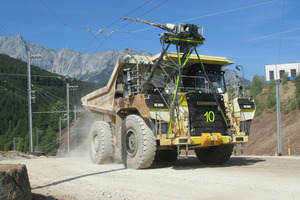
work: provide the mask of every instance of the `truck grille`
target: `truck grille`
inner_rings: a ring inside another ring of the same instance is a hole
[[[189,112],[190,127],[191,135],[194,136],[201,136],[201,133],[214,133],[218,132],[225,136],[226,132],[226,125],[222,116],[222,113],[218,109],[217,103],[216,103],[212,94],[187,93],[187,97]],[[225,110],[224,102],[221,100],[222,96],[218,94],[218,99],[224,114]]]

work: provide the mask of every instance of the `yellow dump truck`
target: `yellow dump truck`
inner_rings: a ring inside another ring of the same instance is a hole
[[[231,156],[234,143],[247,143],[250,130],[250,125],[255,113],[255,104],[252,98],[241,98],[229,99],[226,89],[223,67],[234,63],[223,57],[205,56],[199,55],[196,47],[203,43],[204,39],[200,26],[180,24],[179,26],[165,25],[164,29],[169,32],[161,34],[161,38],[163,49],[160,54],[153,56],[132,55],[129,50],[128,55],[118,60],[107,85],[87,95],[82,98],[82,106],[89,111],[97,114],[98,118],[90,127],[89,146],[91,160],[98,164],[109,162],[114,159],[120,159],[127,168],[141,169],[150,167],[154,161],[173,161],[179,158],[187,158],[189,150],[193,150],[201,162],[212,164],[220,164],[226,162]],[[166,50],[173,44],[177,49],[177,53],[170,53]],[[197,54],[192,54],[193,50]]]

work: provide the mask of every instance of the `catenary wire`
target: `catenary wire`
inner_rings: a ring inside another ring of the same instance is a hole
[[[250,42],[263,39],[268,38],[270,37],[279,35],[292,32],[297,31],[299,31],[300,29],[300,27],[299,27],[297,28],[296,28],[284,31],[271,34],[262,36],[247,40],[244,42]]]
[[[45,33],[48,33],[59,29],[65,27],[69,27],[79,29],[87,30],[89,32],[93,31],[94,29],[89,28],[85,27],[81,27],[73,25],[72,25],[65,23],[66,22],[62,20],[51,8],[42,0],[39,1],[48,9],[48,10],[61,24],[62,22],[62,26],[59,27],[53,30],[48,31]],[[39,33],[38,35],[40,35]]]
[[[4,36],[7,36],[12,35],[1,23],[0,26],[0,32],[2,32]]]
[[[46,3],[42,0],[39,1],[49,10],[49,12],[54,16],[55,16],[57,20],[61,22],[61,23],[65,25],[65,23],[59,16],[54,13],[56,12],[51,11],[53,10],[49,8],[51,7],[48,7]]]
[[[199,19],[210,17],[223,14],[241,10],[250,8],[265,5],[270,4],[281,0],[273,0],[271,1],[263,2],[256,4],[242,7],[226,10],[214,13],[209,14],[196,17],[191,18],[178,21],[170,22],[173,23],[180,23],[194,20]],[[151,29],[156,28],[154,27],[149,27],[147,28],[141,29],[133,31],[130,32],[133,33],[134,33]]]
[[[23,99],[27,100],[26,96],[25,98],[24,95],[20,95],[23,94],[25,92],[27,92],[15,86],[8,81],[6,81],[5,84],[7,84],[12,88],[13,88],[21,93],[18,93],[14,92],[14,94],[22,98]],[[3,87],[12,92],[14,91],[9,90],[9,88],[8,87],[4,87],[4,85],[2,85]]]
[[[55,95],[53,95],[53,94],[46,91],[38,87],[33,85],[33,87],[36,91],[40,91],[39,92],[44,94],[46,96],[54,101],[61,100],[59,101],[64,101],[64,102],[67,100],[64,100],[61,98]]]
[[[51,97],[52,95],[52,99],[56,100],[55,101],[59,100],[65,102],[66,102],[66,100],[59,97],[55,95],[54,95],[51,93],[42,89],[42,88],[37,87],[39,86],[34,86],[34,85],[32,86],[36,89],[37,88],[44,93]],[[70,105],[77,106],[74,104],[70,103]],[[58,100],[53,99],[55,98]]]
[[[101,29],[95,34],[93,38],[89,43],[85,49],[84,52],[88,51],[87,50],[94,41],[99,34],[101,33],[105,30],[112,26],[123,19],[123,15],[122,17],[116,20],[103,29]],[[134,12],[147,4],[153,0],[149,0],[145,2],[136,8],[129,12],[124,15],[129,15],[133,13]]]
[[[46,78],[59,78],[57,79],[69,78],[61,75],[54,76],[56,75],[51,76],[43,75],[31,75],[31,77],[35,77]],[[0,75],[7,76],[21,76],[26,77],[29,75],[25,74],[20,74],[4,73],[0,73]]]
[[[61,86],[64,82],[53,83],[53,82],[50,83],[46,81],[36,80],[33,81],[39,85],[44,86]],[[24,86],[28,84],[28,80],[26,79],[15,79],[14,82],[19,82],[19,83],[24,85]],[[20,76],[23,77],[28,77],[26,76]],[[11,74],[9,75],[13,75],[15,74]],[[61,78],[57,77],[60,79],[63,79]],[[50,78],[52,78],[51,76]]]
[[[44,96],[36,87],[35,90],[38,94],[40,94],[41,97],[50,105],[52,105]],[[56,109],[55,106],[54,109]]]
[[[131,21],[123,25],[119,28],[113,31],[109,34],[106,37],[100,44],[95,51],[96,51],[104,44],[106,40],[112,36],[113,34],[122,29],[131,23],[133,22]],[[149,10],[145,12],[139,16],[138,17],[138,18],[143,16],[147,14],[155,9],[156,9],[166,3],[169,0],[166,0],[162,2]]]

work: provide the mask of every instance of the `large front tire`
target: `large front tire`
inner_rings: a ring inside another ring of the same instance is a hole
[[[225,163],[229,159],[231,155],[233,150],[233,145],[231,144],[227,144],[229,145],[214,146],[205,148],[195,149],[195,151],[196,155],[201,162],[207,164],[221,164]]]
[[[97,121],[92,124],[92,125],[90,129],[89,136],[89,149],[90,157],[93,163],[97,164],[101,164],[110,162],[112,161],[113,151],[113,147],[112,132],[110,126],[107,122],[101,121]]]
[[[156,143],[155,138],[152,131],[146,123],[142,117],[135,115],[128,115],[123,121],[120,129],[121,143],[121,159],[126,168],[141,169],[150,167],[153,162],[155,155],[156,147]]]

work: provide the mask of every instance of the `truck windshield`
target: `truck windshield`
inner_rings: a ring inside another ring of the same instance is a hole
[[[193,76],[190,76],[182,75],[182,85],[181,90],[185,92],[192,91],[197,91],[201,93],[211,93],[212,91],[207,80],[206,79],[204,73],[198,72]],[[226,91],[224,79],[224,72],[220,71],[210,71],[212,72],[207,72],[208,77],[210,81],[215,92],[221,94],[225,93]]]

